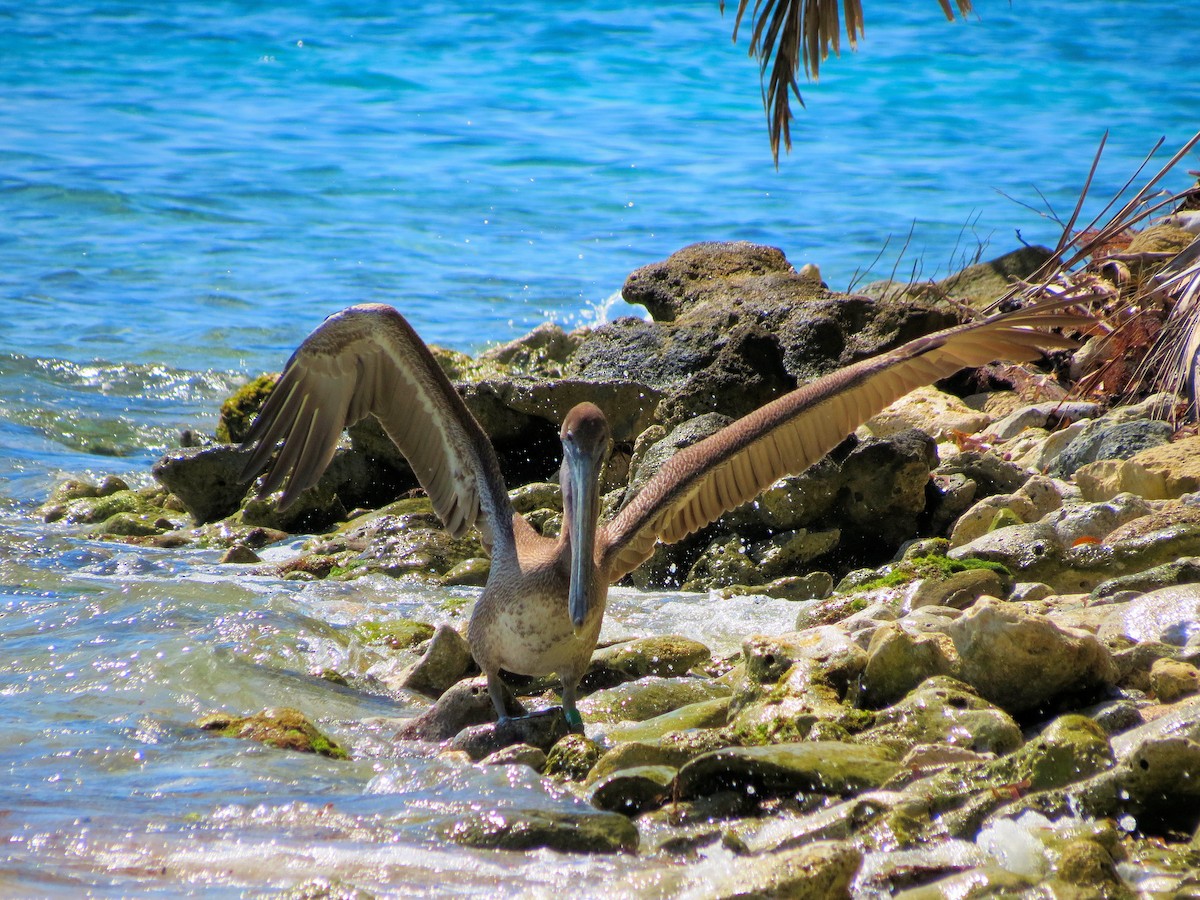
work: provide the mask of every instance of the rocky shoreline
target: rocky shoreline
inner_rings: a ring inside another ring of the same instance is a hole
[[[1156,393],[1126,407],[1066,397],[1084,356],[1104,356],[1093,341],[1041,368],[996,365],[916,391],[865,425],[826,459],[675,546],[663,547],[631,577],[634,587],[708,591],[717,616],[724,597],[755,592],[796,601],[794,632],[746,636],[740,653],[724,658],[684,635],[649,636],[599,649],[580,689],[588,736],[568,735],[560,715],[535,715],[498,729],[464,639],[451,626],[393,620],[362,625],[354,638],[378,660],[369,674],[321,672],[329,681],[428,698],[427,711],[395,727],[397,741],[442,742],[442,753],[469,763],[529,766],[586,797],[597,811],[575,816],[488,814],[448,829],[443,838],[471,847],[650,854],[684,863],[720,846],[735,856],[721,879],[696,886],[679,866],[677,887],[703,897],[996,896],[1112,897],[1200,895],[1200,437],[1171,425],[1178,398]],[[496,446],[516,508],[546,535],[561,526],[556,430],[567,409],[584,398],[600,404],[613,426],[615,448],[603,478],[606,516],[620,507],[670,455],[797,384],[961,320],[964,300],[982,307],[1048,258],[1032,247],[919,290],[881,284],[859,296],[830,293],[814,272],[795,273],[780,250],[746,244],[699,244],[631,274],[623,293],[653,315],[569,333],[551,325],[473,358],[443,350],[436,354]],[[220,439],[170,452],[153,468],[158,486],[132,491],[118,479],[61,485],[40,513],[102,537],[157,546],[221,547],[226,562],[287,579],[413,577],[448,586],[483,584],[489,563],[477,538],[446,535],[397,452],[372,422],[356,425],[321,481],[283,515],[240,483],[240,438],[272,381],[253,382],[222,410]],[[218,733],[337,756],[343,751],[292,710],[245,718],[223,715],[203,723]],[[513,679],[514,703],[534,712],[554,706],[553,682]],[[264,563],[256,552],[293,534],[311,534],[303,553],[282,563]]]

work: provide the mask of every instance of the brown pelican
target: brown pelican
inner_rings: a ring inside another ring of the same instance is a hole
[[[283,487],[281,507],[315,483],[332,457],[343,428],[372,413],[404,454],[446,528],[456,536],[477,525],[492,559],[490,574],[470,620],[467,639],[484,674],[499,718],[506,718],[499,670],[534,676],[556,673],[561,679],[563,712],[573,729],[582,724],[575,702],[577,685],[590,662],[600,631],[609,586],[647,559],[658,541],[675,542],[752,498],[781,477],[810,467],[867,419],[917,386],[999,359],[1025,361],[1037,358],[1043,348],[1073,348],[1073,340],[1035,328],[1083,326],[1091,319],[1061,311],[1066,304],[1055,302],[996,316],[916,339],[893,351],[853,364],[774,400],[672,457],[610,522],[599,524],[598,472],[610,446],[609,428],[602,410],[588,402],[572,408],[561,427],[564,526],[558,539],[544,538],[512,507],[496,455],[487,437],[418,335],[397,311],[385,305],[357,305],[330,316],[295,351],[244,443],[254,445],[243,472],[247,480],[266,469],[277,444],[283,443],[261,486],[260,497]]]

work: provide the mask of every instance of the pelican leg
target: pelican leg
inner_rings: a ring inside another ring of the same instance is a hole
[[[497,723],[504,723],[510,719],[505,705],[505,685],[496,672],[488,672],[486,677],[490,697],[497,714]]]
[[[570,730],[576,733],[583,733],[583,722],[582,717],[576,706],[576,694],[578,682],[578,678],[568,678],[563,680],[562,701],[562,706],[564,717]]]

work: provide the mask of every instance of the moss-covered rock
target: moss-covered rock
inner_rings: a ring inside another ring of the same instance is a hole
[[[278,374],[263,374],[243,386],[223,402],[220,409],[216,431],[216,439],[223,443],[239,443],[244,440],[257,414],[273,391],[278,378]]]
[[[694,678],[666,678],[651,676],[596,692],[578,702],[578,707],[588,722],[618,722],[627,721],[640,722],[688,705],[730,695],[730,688],[717,682]]]
[[[300,711],[290,708],[266,709],[261,713],[249,716],[238,716],[222,713],[214,713],[201,718],[197,723],[198,727],[225,737],[254,740],[275,748],[316,754],[335,759],[346,759],[349,755],[337,743],[317,729],[315,725]]]
[[[626,817],[617,813],[578,813],[549,810],[491,808],[454,819],[439,829],[441,837],[455,844],[473,848],[524,851],[542,848],[569,853],[603,853],[632,852],[638,845],[638,830]]]
[[[597,743],[582,735],[576,734],[569,734],[556,742],[548,754],[544,771],[547,776],[573,781],[583,781],[601,756],[601,749]]]
[[[736,747],[705,754],[687,763],[680,769],[677,779],[679,797],[688,799],[721,790],[750,791],[758,798],[803,792],[843,795],[880,787],[900,770],[895,754],[883,748],[836,742],[817,741],[756,747]]]

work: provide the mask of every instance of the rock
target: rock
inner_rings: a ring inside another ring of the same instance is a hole
[[[526,851],[541,848],[567,853],[610,853],[635,851],[638,843],[638,831],[626,817],[617,813],[594,812],[582,813],[540,809],[497,809],[493,807],[447,821],[440,829],[440,837],[457,845],[479,849]]]
[[[1087,464],[1075,470],[1074,479],[1085,499],[1091,501],[1107,500],[1121,493],[1130,493],[1148,500],[1163,500],[1171,497],[1166,484],[1166,480],[1160,472],[1151,472],[1134,460],[1126,459],[1122,460],[1110,459]]]
[[[928,385],[915,389],[867,421],[863,427],[876,437],[887,437],[909,429],[917,429],[937,440],[945,440],[956,435],[971,435],[985,428],[992,420],[991,416],[969,407],[959,398]]]
[[[544,770],[548,756],[542,749],[526,744],[515,744],[496,751],[487,756],[481,761],[483,765],[525,765],[540,773]]]
[[[651,718],[635,722],[622,722],[600,729],[608,741],[652,741],[660,739],[668,733],[686,731],[694,729],[710,729],[723,727],[728,722],[730,702],[730,697],[719,697],[712,699],[689,704]]]
[[[913,609],[923,606],[944,606],[964,610],[982,596],[1002,598],[1007,594],[1005,580],[995,570],[984,568],[977,568],[952,573],[943,580],[925,578],[913,593],[910,604]]]
[[[1175,430],[1166,422],[1141,420],[1112,424],[1102,419],[1090,421],[1063,451],[1051,468],[1051,474],[1061,477],[1068,477],[1081,467],[1099,460],[1118,459],[1128,459],[1143,450],[1167,444]]]
[[[772,275],[788,278],[797,275],[782,251],[777,248],[744,242],[696,243],[677,251],[666,260],[641,267],[627,277],[621,294],[628,303],[644,305],[655,320],[661,322],[672,322],[691,306],[707,298],[714,285],[732,278],[756,278]],[[812,293],[811,283],[806,282],[802,287]]]
[[[1167,497],[1177,497],[1197,491],[1200,487],[1200,436],[1185,437],[1177,442],[1141,451],[1130,458],[1131,462],[1141,466],[1145,471],[1163,476]]]
[[[614,687],[622,683],[649,676],[668,677],[682,676],[694,667],[702,664],[711,658],[711,651],[702,644],[680,635],[662,635],[630,640],[599,649],[593,654],[590,666],[580,683],[581,692],[587,693],[600,689]]]
[[[1117,672],[1110,653],[1091,633],[1062,630],[1049,619],[1029,615],[985,598],[945,627],[960,657],[959,677],[976,689],[983,698],[990,700],[1009,712],[1022,713],[1047,706],[1064,695],[1094,692],[1101,687],[1115,683]]]
[[[468,727],[490,722],[496,717],[485,678],[477,677],[459,682],[440,696],[435,704],[416,717],[405,722],[398,731],[396,737],[401,740],[442,741],[455,736]],[[506,694],[509,716],[521,716],[525,711],[510,695]],[[494,750],[509,745],[500,743]],[[482,753],[480,759],[488,753]]]
[[[929,436],[913,429],[887,438],[864,441],[850,452],[841,467],[842,483],[837,502],[838,521],[846,542],[862,543],[870,542],[870,546],[896,546],[918,533],[918,517],[925,511],[925,491],[931,470],[937,463],[935,444]]]
[[[733,900],[737,898],[787,898],[791,900],[850,900],[851,887],[862,860],[862,853],[847,843],[822,842],[777,853],[723,861],[720,871],[703,873],[703,882],[685,894],[695,900]]]
[[[867,660],[862,679],[863,702],[870,708],[876,708],[897,701],[918,685],[933,676],[951,674],[958,668],[959,660],[953,643],[948,635],[935,633],[912,633],[898,623],[886,623],[876,630],[867,649]]]
[[[774,579],[761,585],[732,585],[719,589],[720,596],[725,599],[732,597],[750,595],[765,596],[794,601],[820,600],[828,597],[833,591],[833,576],[826,572],[814,571],[802,576],[786,576]]]
[[[595,784],[601,779],[617,771],[647,767],[665,767],[674,770],[689,760],[701,754],[688,748],[639,741],[620,742],[602,754],[592,767],[586,779],[587,784]]]
[[[779,534],[748,545],[742,537],[736,534],[721,537],[706,548],[691,567],[682,587],[688,591],[701,591],[732,585],[751,585],[764,583],[795,569],[828,552],[836,546],[840,537],[839,530],[811,532],[805,528]]]
[[[439,625],[421,659],[406,670],[399,679],[399,686],[414,690],[436,699],[462,678],[472,663],[471,653],[466,641],[455,629],[448,625]]]
[[[899,767],[894,754],[882,748],[837,742],[816,741],[812,742],[778,744],[760,747],[736,747],[705,754],[687,763],[680,769],[676,784],[681,799],[689,799],[722,790],[751,791],[757,798],[802,792],[842,795],[879,787],[896,773]]]
[[[892,706],[877,713],[873,725],[860,735],[860,741],[906,750],[924,744],[945,744],[979,753],[1008,754],[1022,745],[1021,730],[1008,714],[980,697],[966,685],[951,678],[935,677],[927,680]]]
[[[238,716],[222,713],[209,714],[198,721],[197,726],[205,730],[217,732],[218,736],[254,740],[275,748],[315,754],[335,759],[348,759],[348,753],[334,741],[324,734],[300,711],[290,708],[274,708],[249,716]]]
[[[219,442],[226,444],[242,442],[248,434],[251,424],[273,390],[278,379],[278,375],[263,374],[244,385],[222,403],[216,428],[216,437]]]
[[[415,646],[433,637],[436,629],[428,623],[401,618],[356,623],[352,628],[353,635],[366,644],[386,647],[393,650],[404,650]]]
[[[1015,524],[1037,522],[1050,513],[1062,507],[1064,492],[1062,484],[1044,476],[1032,476],[1016,490],[1007,494],[994,494],[983,499],[961,516],[954,526],[950,541],[951,547],[958,547],[996,529],[998,525],[997,517],[1003,510],[1011,513],[1015,520],[1004,524]]]
[[[643,766],[618,770],[604,777],[595,784],[589,796],[591,803],[598,808],[633,815],[662,806],[670,799],[676,770],[669,766]]]
[[[480,360],[499,363],[523,374],[553,378],[561,376],[563,367],[578,347],[582,337],[576,332],[568,333],[555,323],[543,323],[528,334],[505,344],[491,348],[480,354]]]
[[[692,678],[667,678],[649,676],[642,679],[593,693],[579,701],[578,708],[588,722],[644,721],[687,705],[728,695],[730,689],[716,682]]]
[[[545,775],[565,780],[576,781],[584,781],[602,754],[597,743],[582,735],[576,734],[567,734],[554,743],[547,756],[546,764],[543,770]]]
[[[235,543],[222,555],[220,562],[224,564],[252,564],[261,563],[262,559],[251,549],[243,543]]]
[[[1170,659],[1163,658],[1155,661],[1150,670],[1149,676],[1150,686],[1156,698],[1162,703],[1172,703],[1184,697],[1200,692],[1200,669],[1191,664]]]
[[[1134,592],[1140,594],[1154,591],[1162,587],[1200,583],[1200,557],[1187,557],[1139,572],[1110,579],[1099,584],[1092,592],[1093,600],[1106,599],[1125,592]]]
[[[440,583],[446,586],[468,586],[481,587],[486,584],[490,571],[490,560],[485,557],[471,557],[455,565],[440,578]]]
[[[528,745],[547,752],[547,761],[543,771],[549,773],[551,749],[562,739],[568,735],[568,727],[560,708],[551,709],[507,719],[502,722],[489,721],[463,728],[448,742],[448,749],[465,753],[471,760],[478,761],[514,745]]]
[[[1048,401],[1020,408],[992,424],[988,429],[988,433],[1003,441],[1009,440],[1028,428],[1045,428],[1053,431],[1067,422],[1098,417],[1103,411],[1099,404],[1087,402],[1068,402]]]
[[[1119,634],[1128,640],[1138,643],[1153,641],[1178,646],[1188,645],[1196,635],[1200,635],[1200,584],[1184,584],[1155,590],[1131,601],[1120,617]]]
[[[974,264],[940,281],[937,285],[950,296],[964,299],[974,306],[982,308],[987,306],[1010,291],[1015,283],[1033,276],[1039,269],[1053,258],[1053,251],[1041,246],[1024,246],[992,260]]]

